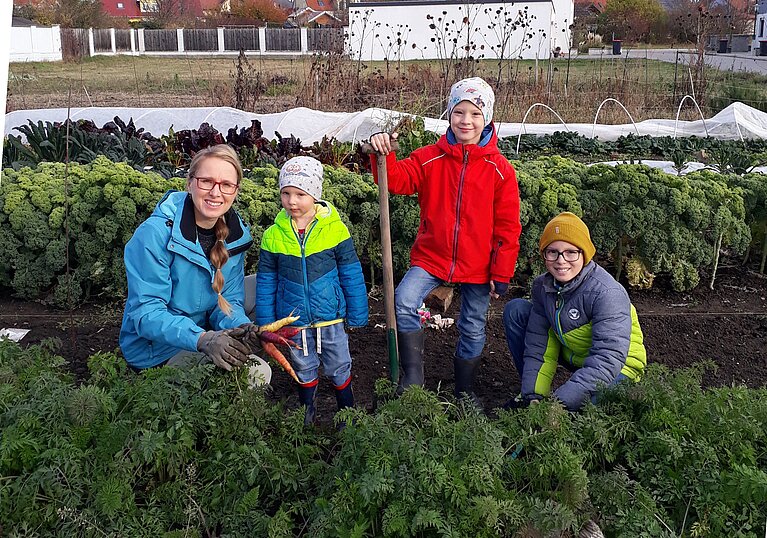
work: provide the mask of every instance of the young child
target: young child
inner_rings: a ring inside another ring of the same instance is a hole
[[[301,316],[296,324],[305,328],[294,339],[302,349],[291,349],[290,360],[300,381],[298,389],[300,402],[305,406],[305,425],[313,425],[315,417],[315,399],[320,363],[326,376],[333,380],[338,410],[354,405],[351,378],[351,360],[344,320],[350,328],[365,326],[368,320],[367,293],[361,267],[349,232],[334,206],[322,199],[323,166],[316,159],[302,156],[292,158],[284,164],[279,175],[280,198],[283,208],[263,235],[257,277],[256,324],[262,325],[290,315]]]
[[[595,250],[588,228],[582,220],[572,213],[564,212],[552,219],[544,229],[539,245],[548,272],[536,278],[532,288],[532,302],[522,299],[514,299],[507,304],[504,311],[504,324],[507,341],[515,366],[522,379],[521,397],[509,402],[506,407],[523,407],[549,394],[558,363],[575,372],[570,379],[555,391],[554,395],[569,410],[576,411],[594,397],[599,386],[613,385],[624,379],[639,381],[647,362],[642,333],[634,306],[630,302],[627,292],[611,275],[592,260]]]
[[[456,397],[466,396],[479,405],[474,389],[474,380],[485,342],[486,317],[491,297],[496,298],[504,294],[513,275],[519,248],[520,225],[518,188],[514,169],[498,150],[496,133],[492,122],[494,95],[492,88],[481,78],[468,78],[453,84],[448,98],[447,111],[450,127],[437,143],[415,151],[406,159],[397,162],[390,142],[397,134],[378,133],[371,137],[371,145],[379,154],[386,155],[389,191],[394,194],[417,195],[420,208],[420,227],[411,251],[411,267],[397,287],[395,296],[401,376],[398,388],[400,392],[410,385],[424,385],[424,335],[417,309],[432,290],[444,283],[460,283],[461,307],[457,325],[459,337],[454,357]],[[374,175],[376,155],[371,155]]]

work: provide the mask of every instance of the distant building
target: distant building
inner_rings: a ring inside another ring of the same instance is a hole
[[[576,17],[590,14],[593,15],[597,15],[603,12],[606,6],[607,0],[574,0],[574,9]]]
[[[752,49],[754,53],[760,56],[767,56],[767,0],[758,0],[755,9],[754,32],[754,39],[752,43]]]
[[[569,50],[571,42],[571,28],[574,18],[574,0],[471,0],[370,0],[349,3],[349,51],[352,57],[368,61],[461,58],[487,59],[546,58],[558,47],[562,50]]]
[[[160,11],[167,12],[172,12],[179,17],[182,16],[201,17],[205,15],[203,6],[210,3],[203,0],[137,0],[141,13],[144,18],[151,18],[157,15]],[[220,1],[214,0],[215,4],[220,7]],[[102,2],[112,1],[114,0],[102,0]]]
[[[139,1],[135,0],[101,0],[104,11],[108,16],[119,18],[126,18],[131,22],[139,22],[142,18],[142,14]]]
[[[293,11],[289,17],[292,23],[300,27],[306,26],[317,27],[329,27],[342,26],[344,21],[344,14],[338,13],[335,6],[334,0],[295,0]]]
[[[34,22],[28,19],[22,17],[12,16],[12,27],[28,27],[37,26]]]

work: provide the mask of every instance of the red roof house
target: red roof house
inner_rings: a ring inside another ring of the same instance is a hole
[[[137,19],[141,19],[142,15],[139,3],[137,0],[102,0],[102,5],[105,13],[110,16],[115,17]]]
[[[604,11],[607,1],[608,0],[574,0],[574,4],[576,12],[584,12],[601,13]]]
[[[140,11],[143,17],[150,18],[157,15],[160,10],[167,14],[171,12],[178,17],[202,17],[204,14],[202,6],[203,3],[208,4],[205,0],[136,0],[139,5]],[[105,3],[112,0],[101,0]],[[216,5],[220,5],[219,1],[215,1]]]
[[[295,9],[291,15],[292,19],[300,26],[340,26],[342,22],[341,18],[336,15],[334,0],[296,0]]]

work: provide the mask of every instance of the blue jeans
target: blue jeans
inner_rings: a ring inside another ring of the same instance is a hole
[[[342,386],[350,377],[352,360],[349,349],[348,336],[345,331],[343,322],[318,328],[306,329],[291,339],[304,348],[303,350],[291,348],[289,359],[301,383],[310,383],[318,378],[318,371],[321,363],[325,375],[330,378],[336,387]],[[319,330],[320,351],[318,353],[317,336]],[[306,338],[305,347],[302,342],[302,332]]]
[[[490,290],[489,283],[484,284],[460,284],[461,302],[459,317],[456,324],[459,333],[459,337],[455,353],[456,358],[465,360],[472,359],[481,355],[485,342],[485,327],[490,301]],[[395,308],[398,330],[405,333],[421,330],[420,316],[417,311],[429,293],[445,282],[421,268],[413,266],[409,269],[395,291]]]
[[[514,365],[521,379],[523,368],[525,336],[528,321],[532,307],[532,303],[528,300],[516,298],[510,301],[505,305],[503,315],[503,322],[504,330],[508,347],[512,356]]]
[[[525,336],[526,330],[532,307],[532,303],[528,300],[516,298],[510,301],[505,305],[503,316],[503,324],[508,347],[512,357],[514,365],[520,377],[522,377],[524,366]],[[624,374],[620,373],[609,386],[615,385],[627,378]],[[596,393],[592,398],[592,403],[596,403]]]

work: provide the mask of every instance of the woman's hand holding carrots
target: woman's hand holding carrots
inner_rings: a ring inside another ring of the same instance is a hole
[[[302,330],[296,327],[289,327],[289,325],[298,320],[299,316],[288,316],[272,323],[260,326],[252,323],[246,323],[228,331],[229,335],[240,340],[253,351],[262,349],[280,365],[292,378],[298,382],[298,378],[289,362],[276,346],[280,344],[299,348],[297,344],[290,339]]]

